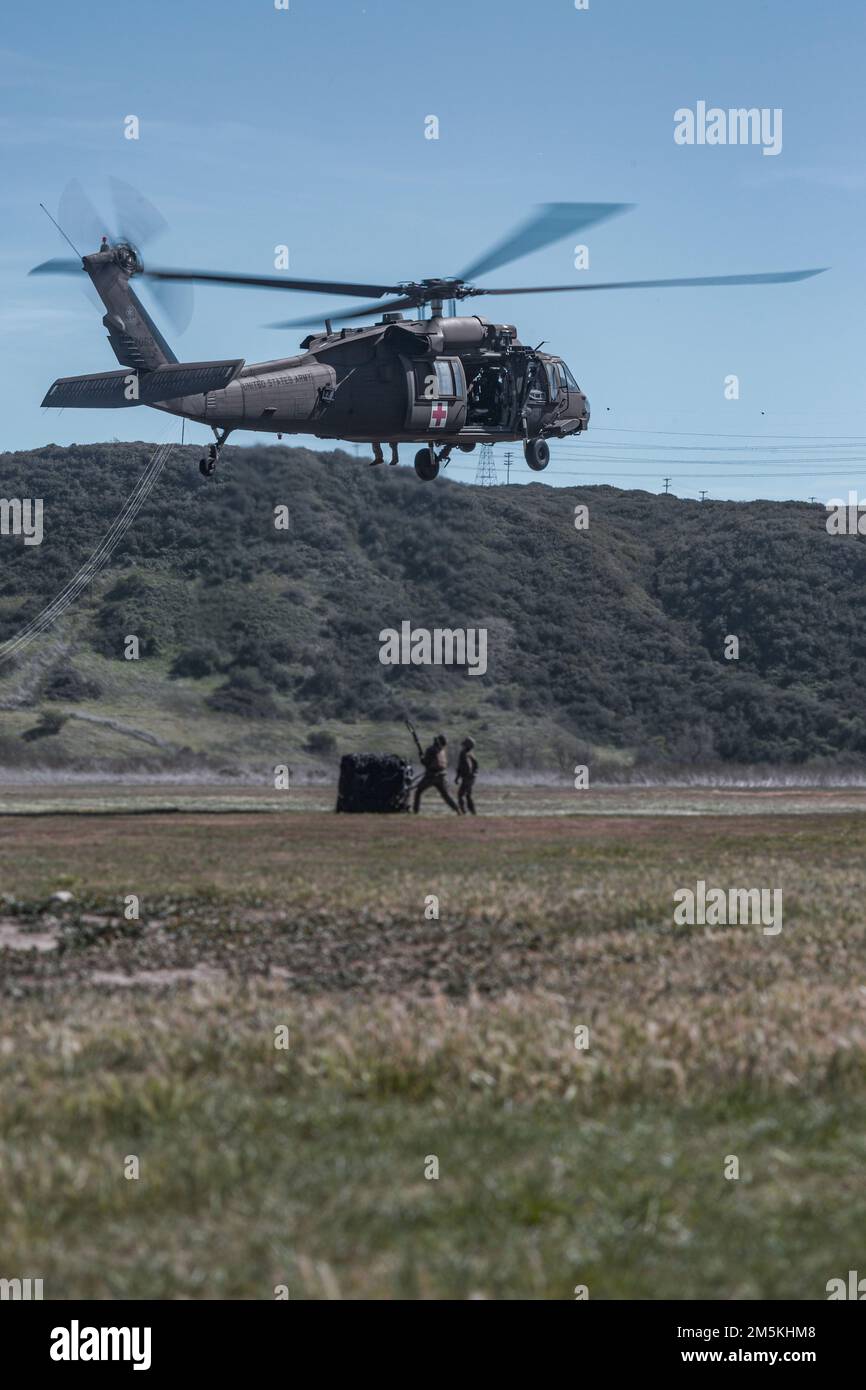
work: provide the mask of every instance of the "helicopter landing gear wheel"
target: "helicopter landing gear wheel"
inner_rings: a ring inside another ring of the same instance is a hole
[[[547,467],[550,460],[550,451],[548,443],[543,438],[533,438],[526,441],[524,448],[524,452],[527,464],[534,471],[542,471]]]
[[[228,427],[220,432],[214,428],[215,442],[208,446],[207,456],[200,460],[199,467],[201,474],[205,477],[211,477],[215,471],[220,453],[231,431]]]
[[[432,449],[428,447],[418,451],[415,457],[414,464],[415,470],[419,478],[423,481],[433,481],[439,473],[439,462],[436,458]]]
[[[458,448],[461,452],[470,453],[476,448],[476,444],[472,442],[470,443],[459,443]]]

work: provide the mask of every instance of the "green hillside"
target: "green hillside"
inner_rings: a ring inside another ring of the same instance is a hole
[[[577,760],[650,763],[866,761],[866,637],[863,630],[866,548],[858,539],[827,535],[822,508],[800,503],[703,503],[605,487],[555,489],[544,484],[480,489],[448,480],[422,485],[410,469],[372,468],[342,452],[319,453],[276,446],[226,450],[216,479],[205,482],[197,471],[198,446],[178,450],[109,566],[51,630],[0,669],[0,765],[103,769],[262,769],[279,760],[298,768],[331,765],[335,752],[359,747],[411,751],[399,720],[409,710],[424,733],[475,734],[484,753],[484,765],[564,772]],[[61,590],[97,545],[152,455],[151,444],[58,446],[1,456],[0,496],[44,498],[45,542],[28,548],[19,537],[0,536],[0,640],[7,641]],[[379,632],[405,621],[426,628],[487,628],[489,665],[483,677],[452,668],[385,667],[379,662]],[[739,637],[739,661],[723,658],[726,635]],[[139,637],[140,660],[124,660],[125,638]],[[289,507],[289,530],[275,529],[274,507]],[[588,530],[573,525],[578,503],[589,507]]]

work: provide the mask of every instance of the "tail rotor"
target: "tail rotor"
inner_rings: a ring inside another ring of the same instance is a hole
[[[81,255],[97,252],[106,237],[110,247],[122,250],[130,264],[142,268],[142,250],[169,230],[168,223],[156,207],[129,183],[112,177],[109,182],[114,213],[110,219],[103,218],[77,179],[70,181],[63,190],[59,202],[57,223],[67,239]],[[177,334],[182,334],[191,322],[193,307],[193,288],[188,283],[151,280],[144,274],[147,288]],[[79,273],[82,267],[76,261],[54,260],[37,267],[30,273],[51,274]]]

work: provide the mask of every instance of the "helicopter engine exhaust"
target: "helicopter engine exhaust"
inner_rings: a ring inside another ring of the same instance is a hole
[[[488,320],[479,316],[462,317],[435,317],[429,320],[430,332],[420,333],[395,323],[386,330],[385,339],[390,345],[412,357],[434,355],[483,346],[497,330]]]

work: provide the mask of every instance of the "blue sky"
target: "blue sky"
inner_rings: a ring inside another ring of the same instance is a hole
[[[74,281],[26,278],[31,265],[65,250],[38,204],[55,211],[64,185],[73,176],[106,208],[108,175],[131,181],[161,208],[171,229],[148,253],[153,262],[273,274],[274,246],[286,243],[296,276],[397,280],[457,272],[540,201],[635,202],[636,210],[587,234],[591,270],[574,270],[573,238],[536,253],[490,279],[525,284],[832,267],[817,280],[775,287],[490,298],[481,311],[563,354],[593,403],[592,429],[581,441],[557,446],[545,482],[599,482],[659,490],[666,475],[681,496],[829,498],[860,486],[865,442],[863,362],[866,8],[849,2],[820,7],[811,0],[659,0],[595,0],[582,12],[569,0],[334,0],[295,0],[282,12],[269,0],[150,0],[131,7],[44,2],[7,11],[0,51],[0,319],[3,342],[0,450],[113,438],[162,438],[169,421],[152,411],[47,413],[38,404],[54,377],[116,366],[96,309]],[[180,358],[270,358],[295,351],[302,332],[267,329],[268,322],[336,306],[331,298],[201,288],[185,335],[165,331]],[[772,158],[754,146],[679,146],[673,140],[674,112],[703,100],[711,106],[782,108],[784,148]],[[124,116],[139,116],[140,140],[124,139]],[[724,380],[740,378],[740,400],[725,401]],[[439,141],[424,139],[424,120],[439,117]],[[466,458],[451,471],[471,480],[475,462]],[[511,481],[534,480],[519,458]],[[187,437],[210,438],[193,425]]]

